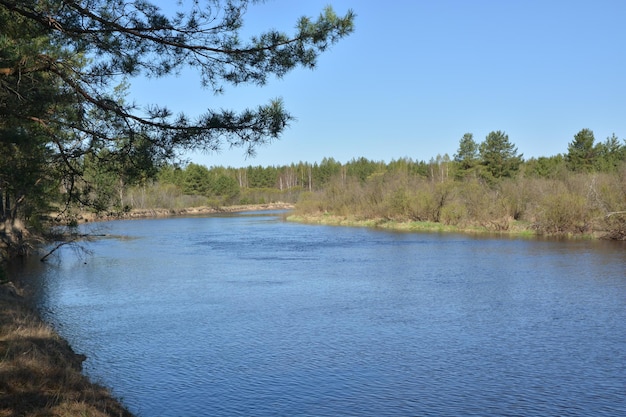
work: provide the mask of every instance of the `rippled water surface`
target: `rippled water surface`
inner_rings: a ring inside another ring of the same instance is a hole
[[[93,254],[79,256],[66,246],[47,266],[32,265],[24,274],[45,284],[39,296],[42,313],[78,351],[88,356],[84,369],[92,378],[108,386],[138,416],[415,416],[419,415],[478,416],[626,416],[626,245],[611,242],[514,240],[453,235],[391,233],[365,229],[326,227],[284,223],[277,213],[250,213],[220,217],[124,221],[102,224],[109,236],[88,245]]]

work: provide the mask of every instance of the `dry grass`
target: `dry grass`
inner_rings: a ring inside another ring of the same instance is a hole
[[[82,416],[102,417],[107,416],[132,416],[102,387],[91,383],[81,372],[84,356],[74,353],[70,346],[47,326],[26,306],[26,302],[12,284],[0,285],[0,417],[35,416],[57,417]]]
[[[305,214],[300,213],[289,215],[285,218],[289,221],[310,224],[319,224],[336,226],[367,227],[407,232],[444,233],[458,233],[507,236],[514,237],[528,238],[537,236],[536,232],[530,228],[528,224],[518,221],[511,221],[510,226],[505,230],[496,231],[492,228],[469,225],[459,226],[427,221],[397,221],[379,218],[373,219],[358,219],[353,216],[341,216],[321,213],[313,214],[309,213]]]

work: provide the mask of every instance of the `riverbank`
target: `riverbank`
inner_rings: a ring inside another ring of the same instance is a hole
[[[0,284],[0,417],[19,416],[39,416],[62,417],[79,416],[102,417],[132,417],[131,413],[127,410],[102,386],[92,383],[82,372],[82,363],[86,357],[74,352],[68,343],[43,322],[29,304],[28,294],[10,281]]]
[[[459,233],[526,238],[551,237],[585,239],[597,239],[606,238],[605,233],[599,232],[576,235],[567,234],[550,236],[537,234],[527,222],[512,221],[498,231],[497,225],[491,228],[483,226],[470,225],[463,227],[434,222],[412,221],[397,221],[379,218],[373,219],[360,219],[348,216],[339,216],[326,213],[310,214],[295,213],[287,216],[287,220],[300,223],[339,226],[360,227],[366,227],[398,231],[411,232],[452,233]]]
[[[295,208],[293,204],[280,202],[272,203],[248,205],[221,206],[219,207],[205,206],[181,208],[163,208],[141,209],[133,209],[127,212],[117,213],[102,213],[98,214],[86,212],[78,215],[78,221],[83,223],[88,222],[127,219],[163,218],[168,217],[197,216],[224,213],[232,213],[250,211],[273,210],[286,210]]]

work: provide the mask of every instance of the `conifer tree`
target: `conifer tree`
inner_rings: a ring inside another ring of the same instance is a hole
[[[522,162],[523,155],[517,153],[517,148],[509,140],[508,135],[501,131],[492,131],[487,136],[484,142],[481,143],[479,149],[481,162],[485,169],[484,174],[488,180],[492,180],[507,177],[513,177],[517,172]]]
[[[472,172],[473,172],[479,161],[479,145],[474,141],[472,133],[465,133],[459,143],[459,147],[457,152],[454,156],[454,160],[458,165],[457,176],[462,178],[467,176]]]
[[[595,159],[596,150],[594,144],[595,138],[592,130],[584,128],[574,136],[574,140],[568,144],[568,152],[566,155],[566,162],[568,169],[577,172],[588,172],[593,170]]]

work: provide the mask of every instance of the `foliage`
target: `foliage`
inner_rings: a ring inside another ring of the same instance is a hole
[[[71,98],[62,92],[56,95],[54,106],[50,105],[50,97],[58,91],[58,83],[47,74],[35,71],[37,64],[33,55],[49,47],[45,31],[21,16],[13,16],[4,8],[0,6],[0,26],[2,30],[0,37],[0,221],[12,222],[18,216],[38,222],[37,215],[48,210],[50,201],[56,196],[54,177],[60,173],[59,165],[60,161],[54,157],[54,151],[48,145],[46,135],[46,127],[37,122],[33,115],[38,115],[53,111],[63,115]],[[21,70],[17,73],[13,70],[17,66]],[[24,120],[24,115],[29,115],[30,119]]]
[[[192,163],[187,166],[185,170],[182,189],[184,193],[192,195],[202,195],[207,196],[212,185],[211,182],[210,173],[208,168],[204,166]]]
[[[626,146],[620,142],[616,135],[612,133],[612,136],[608,138],[603,142],[597,143],[594,150],[595,156],[595,162],[594,167],[597,172],[616,172],[621,164],[626,160]]]
[[[372,161],[362,157],[360,158],[351,160],[347,165],[347,175],[357,177],[360,181],[364,182],[372,175],[378,172],[382,172],[384,169],[383,163]]]
[[[475,142],[471,133],[466,133],[461,139],[459,143],[459,147],[457,152],[454,156],[454,160],[457,164],[458,169],[456,174],[460,178],[464,178],[470,176],[471,174],[475,174],[475,170],[479,162],[479,145]]]
[[[183,151],[194,150],[217,151],[223,146],[240,147],[250,154],[259,146],[277,138],[293,119],[279,100],[241,111],[210,109],[195,119],[183,114],[176,115],[163,104],[137,104],[126,100],[129,83],[135,77],[165,77],[189,68],[196,70],[201,85],[216,94],[222,93],[226,85],[252,84],[262,86],[271,77],[281,77],[296,67],[314,68],[319,54],[353,31],[353,11],[339,17],[329,6],[315,19],[301,17],[291,35],[272,29],[246,40],[240,36],[245,14],[253,0],[215,0],[195,1],[185,9],[183,2],[177,2],[175,11],[170,17],[149,1],[88,0],[78,1],[45,0],[34,2],[0,0],[0,206],[0,220],[12,222],[19,217],[37,223],[55,207],[71,223],[71,207],[88,208],[98,211],[113,208],[126,209],[124,192],[130,187],[147,183],[155,176],[159,167]],[[238,192],[230,176],[218,176],[207,186],[200,172],[179,185],[194,193],[205,194],[214,193],[226,200],[234,198]]]
[[[560,153],[559,155],[548,157],[543,156],[536,158],[531,158],[525,162],[522,167],[525,175],[529,177],[544,178],[558,178],[567,175],[566,171],[565,158]]]
[[[486,179],[490,181],[506,177],[510,178],[515,176],[522,162],[523,155],[517,153],[517,149],[509,140],[508,135],[501,131],[492,131],[487,136],[484,142],[480,143],[479,150],[482,165],[484,168],[483,174]]]
[[[579,184],[560,182],[553,185],[554,189],[549,193],[545,194],[540,202],[540,206],[542,211],[536,226],[543,233],[561,234],[584,233],[591,231],[591,224],[594,214],[588,205],[589,201],[583,193],[576,189]]]
[[[530,230],[540,234],[585,234],[596,232],[622,239],[626,236],[626,212],[623,207],[626,200],[626,182],[620,175],[626,176],[626,163],[620,173],[590,174],[572,174],[564,176],[545,177],[534,175],[503,178],[496,183],[487,182],[477,178],[455,180],[451,177],[442,181],[408,172],[399,165],[383,174],[371,175],[363,182],[358,176],[335,176],[327,185],[311,193],[302,194],[297,206],[297,212],[306,216],[317,213],[327,213],[357,220],[379,219],[403,222],[421,221],[472,229],[478,227],[489,231]]]
[[[343,164],[331,158],[326,158],[319,164],[301,163],[282,166],[236,168],[215,166],[208,168],[193,164],[184,166],[166,165],[159,169],[156,183],[131,188],[127,193],[127,201],[132,208],[167,208],[178,209],[195,206],[231,204],[259,204],[275,202],[296,202],[299,213],[329,213],[358,220],[379,219],[396,221],[421,222],[472,229],[476,227],[491,231],[528,230],[542,234],[577,234],[598,231],[617,238],[626,238],[626,162],[622,162],[616,171],[578,174],[568,171],[563,156],[533,158],[521,163],[516,177],[487,181],[481,176],[461,176],[454,174],[460,169],[458,162],[439,155],[428,163],[404,158],[385,163],[358,158]],[[190,184],[203,184],[203,191],[199,191]]]
[[[592,130],[584,128],[574,136],[574,140],[568,144],[568,152],[566,155],[566,160],[568,169],[575,172],[590,172],[593,168],[596,156],[596,150],[594,146],[595,138]]]

